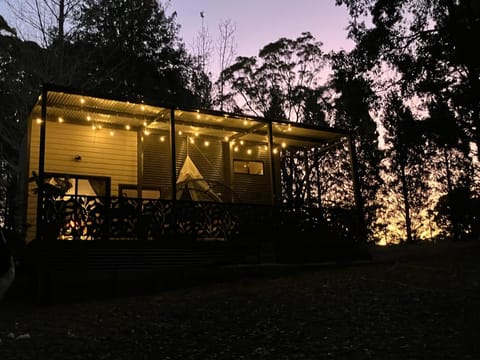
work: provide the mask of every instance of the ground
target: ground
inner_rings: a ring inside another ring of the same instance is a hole
[[[233,280],[160,291],[155,294],[40,305],[10,297],[0,304],[0,360],[22,359],[322,359],[480,359],[480,246],[477,242],[464,244],[414,245],[384,249],[372,248],[373,261],[343,265],[331,264],[292,269],[291,273],[275,270],[265,271],[263,276],[247,276]]]

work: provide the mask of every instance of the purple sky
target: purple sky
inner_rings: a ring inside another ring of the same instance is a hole
[[[171,0],[169,5],[168,12],[177,11],[177,21],[181,26],[180,34],[187,46],[190,47],[201,28],[201,22],[200,11],[204,12],[204,20],[214,41],[218,36],[218,25],[220,21],[230,19],[236,26],[237,55],[246,56],[257,55],[259,50],[265,45],[282,37],[296,38],[304,31],[310,31],[315,38],[324,44],[323,51],[346,49],[350,50],[353,46],[353,42],[346,39],[346,28],[348,20],[348,14],[344,7],[335,6],[335,0],[250,0],[236,1],[214,0]]]

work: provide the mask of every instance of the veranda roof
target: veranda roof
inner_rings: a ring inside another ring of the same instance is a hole
[[[170,119],[173,111],[176,131],[180,131],[186,134],[200,132],[204,136],[231,140],[235,139],[254,142],[264,143],[268,142],[268,128],[269,120],[262,118],[248,115],[228,113],[203,109],[184,109],[102,98],[56,89],[47,91],[47,120],[70,122],[108,128],[118,128],[136,130],[143,130],[147,134],[154,131],[159,132],[168,132],[170,128]],[[303,146],[327,144],[335,143],[349,133],[338,129],[317,127],[298,123],[272,119],[273,142],[279,144],[286,142],[290,146]],[[30,113],[33,119],[41,119],[41,106],[42,102],[41,95]]]

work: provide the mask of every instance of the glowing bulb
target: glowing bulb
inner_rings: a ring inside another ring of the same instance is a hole
[[[182,131],[178,131],[178,135],[182,136],[180,135],[182,135]]]
[[[278,153],[278,151],[275,147],[275,149],[273,149],[273,153],[276,154]]]
[[[150,135],[150,134],[149,130],[145,129],[144,132],[144,133],[146,136]]]
[[[92,125],[92,130],[96,130],[97,126],[96,128],[96,125]]]
[[[196,117],[198,119],[200,119],[200,114],[197,114]]]
[[[82,97],[80,100],[81,104],[84,104],[85,102],[85,101]]]
[[[286,143],[284,142],[282,142],[281,146],[283,147],[281,148],[286,148]]]
[[[88,120],[86,121],[91,121],[91,117],[89,116],[88,115],[86,119]]]
[[[125,128],[126,130],[130,130],[131,129],[130,125],[126,125]]]
[[[264,150],[268,150],[268,146],[266,144],[264,147]]]
[[[42,122],[41,118],[37,118],[36,121],[37,124],[41,124]]]
[[[145,127],[148,125],[147,121],[144,121],[143,124]]]
[[[165,140],[165,136],[161,136],[160,139],[161,142],[164,142]]]
[[[244,120],[243,124],[246,126],[247,124],[248,126],[248,121]]]
[[[189,139],[190,143],[192,143],[193,144],[194,142],[194,138],[190,137]]]
[[[288,131],[291,131],[292,130],[291,125],[288,125]]]
[[[199,133],[197,132],[195,132],[195,136],[198,137],[199,135]]]
[[[225,136],[224,138],[225,142],[228,142],[229,140],[228,136]]]
[[[58,117],[58,121],[59,123],[63,123],[64,121],[65,120],[61,117]]]
[[[240,145],[244,145],[244,141],[242,139],[240,142]]]
[[[252,150],[250,149],[248,149],[247,152],[248,155],[251,155],[252,154]]]
[[[142,112],[143,111],[145,111],[145,107],[143,104],[141,107]]]
[[[209,141],[205,141],[204,144],[207,148],[210,144],[210,142]]]
[[[235,146],[234,151],[236,152],[240,151],[239,150],[238,146]]]
[[[110,136],[114,136],[115,132],[114,134],[114,131],[110,131],[109,135],[110,133]]]

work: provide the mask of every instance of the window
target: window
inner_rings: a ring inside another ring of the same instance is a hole
[[[138,185],[134,184],[119,184],[119,196],[131,198],[138,198]],[[161,191],[160,187],[152,186],[141,186],[141,198],[148,199],[160,199]]]
[[[45,182],[51,185],[58,190],[58,193],[68,196],[106,196],[110,194],[110,178],[108,177],[81,175],[68,174],[46,173],[45,176]]]
[[[260,175],[264,175],[264,163],[261,161],[255,161],[239,160],[235,160],[233,161],[234,173],[241,174]]]

